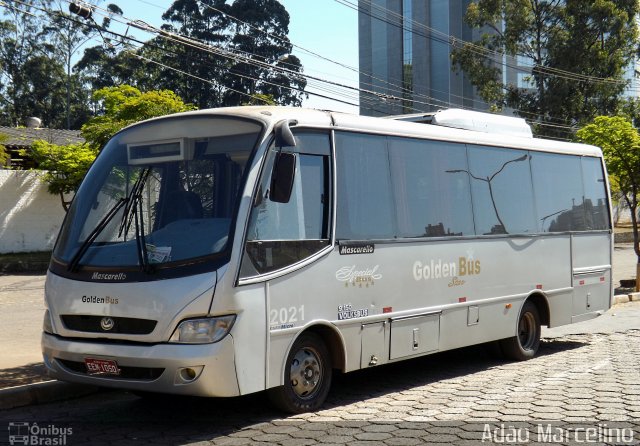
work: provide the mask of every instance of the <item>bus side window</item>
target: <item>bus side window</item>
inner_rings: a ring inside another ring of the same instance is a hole
[[[330,205],[329,179],[330,167],[328,135],[319,133],[296,134],[297,145],[295,149],[297,153],[295,175],[291,197],[287,203],[274,202],[269,198],[275,155],[278,150],[273,144],[269,149],[247,226],[246,243],[241,269],[240,277],[245,278],[276,271],[301,261],[329,245],[329,219]]]

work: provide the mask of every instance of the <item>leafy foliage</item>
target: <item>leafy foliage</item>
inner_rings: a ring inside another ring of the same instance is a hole
[[[640,136],[629,119],[619,116],[612,117],[606,116],[597,116],[595,120],[578,131],[576,135],[580,141],[601,147],[607,164],[607,169],[611,179],[611,185],[620,193],[630,209],[633,226],[635,252],[638,257],[638,263],[640,263],[640,249],[637,217],[638,203],[640,196]]]
[[[575,126],[591,121],[595,116],[608,114],[616,110],[625,86],[623,79],[624,69],[631,61],[637,50],[637,27],[635,19],[640,10],[636,0],[512,0],[508,1],[478,0],[469,5],[465,18],[468,24],[482,34],[476,42],[461,44],[453,52],[453,66],[466,73],[482,98],[496,108],[513,107],[520,116],[533,120],[538,134],[566,137],[568,130],[562,126]],[[515,67],[525,62],[530,68],[517,67],[518,72],[526,75],[535,88],[520,88],[516,79],[503,83],[503,54],[507,56],[507,66]],[[567,75],[576,72],[578,76]]]
[[[97,155],[97,151],[89,145],[81,143],[63,146],[50,143],[43,140],[34,141],[29,153],[38,163],[40,168],[46,171],[42,180],[48,183],[48,191],[52,194],[59,195],[64,209],[67,210],[70,203],[65,200],[65,195],[76,191],[89,168]]]
[[[100,105],[94,102],[91,92],[116,85],[128,84],[141,90],[170,90],[198,108],[238,105],[249,102],[300,105],[306,84],[299,59],[291,54],[292,46],[287,37],[290,16],[278,0],[175,0],[163,15],[163,34],[145,42],[141,47],[107,32],[111,23],[109,16],[99,24],[68,14],[68,3],[58,0],[36,0],[29,2],[5,0],[6,7],[0,8],[0,125],[14,126],[22,125],[28,116],[41,117],[45,127],[78,129],[93,116],[100,113]],[[86,42],[99,36],[105,41],[102,45],[85,48]],[[123,14],[122,10],[114,3],[102,7],[112,14]],[[85,52],[76,64],[72,64],[83,47]],[[89,0],[96,5],[105,0]],[[185,39],[198,40],[195,45]]]
[[[46,58],[52,47],[46,43],[46,34],[34,12],[36,12],[33,6],[29,4],[22,4],[12,0],[5,0],[6,6],[3,10],[4,16],[0,22],[0,124],[13,126],[19,123],[28,116],[34,115],[26,103],[29,92],[28,81],[31,73],[25,70],[26,64],[33,58],[37,56]],[[51,2],[43,0],[35,3],[40,6],[48,6]]]
[[[258,94],[269,95],[281,104],[300,105],[306,81],[302,76],[296,74],[302,71],[300,60],[291,54],[292,46],[287,37],[289,22],[289,14],[278,0],[235,0],[230,7],[230,14],[237,19],[231,26],[234,32],[230,47],[237,53],[245,55],[249,60],[232,61],[225,78],[225,85],[232,87],[225,92],[224,105],[234,105],[240,103],[248,96],[254,96]],[[274,66],[280,70],[266,68]]]
[[[102,103],[104,108],[104,114],[91,119],[82,128],[81,132],[88,144],[95,150],[101,149],[115,133],[128,125],[145,119],[195,109],[192,105],[185,104],[174,92],[166,90],[143,92],[134,87],[127,85],[122,85],[118,87],[106,87],[95,92],[92,99]]]
[[[193,109],[193,107],[184,103],[175,93],[167,90],[143,92],[126,84],[119,87],[108,87],[95,92],[93,99],[103,104],[104,112],[101,116],[92,118],[82,128],[82,133],[86,143],[61,146],[42,141],[35,141],[29,153],[38,164],[40,169],[46,170],[43,180],[48,183],[48,189],[50,193],[59,195],[63,208],[67,211],[69,203],[65,199],[65,195],[76,191],[89,168],[99,151],[114,134],[126,126],[136,122],[154,117]]]
[[[9,154],[8,154],[4,145],[2,144],[8,139],[7,135],[3,134],[0,133],[0,166],[2,166],[7,162],[9,158]]]
[[[165,34],[146,42],[141,48],[118,52],[111,47],[94,47],[86,50],[77,67],[85,73],[94,89],[126,83],[141,89],[169,89],[199,108],[240,105],[247,102],[262,104],[263,95],[271,97],[276,105],[301,105],[307,81],[301,76],[302,66],[298,58],[290,54],[292,45],[286,36],[289,24],[289,15],[280,2],[275,0],[176,0],[162,16],[166,23],[161,27]],[[195,42],[184,42],[191,38]]]

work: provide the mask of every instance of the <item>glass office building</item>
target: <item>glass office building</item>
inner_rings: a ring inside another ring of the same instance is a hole
[[[470,0],[359,0],[359,32],[360,88],[365,91],[360,92],[360,114],[376,116],[434,111],[441,108],[462,107],[481,110],[487,106],[475,94],[471,84],[462,73],[452,70],[450,55],[452,38],[470,41],[475,36],[464,22],[463,17]]]
[[[464,23],[464,15],[471,0],[358,0],[359,18],[359,58],[360,114],[375,116],[428,112],[444,108],[465,108],[483,111],[488,109],[488,105],[476,94],[475,90],[465,75],[452,69],[451,52],[454,40],[475,41],[479,39],[481,31],[471,29]],[[502,82],[523,89],[535,89],[531,74],[532,61],[524,56],[504,56],[495,63],[507,68],[502,71]],[[640,65],[635,59],[626,70],[625,78],[631,81],[624,94],[630,97],[639,97],[640,85],[635,73]],[[503,113],[511,116],[514,110],[506,108]],[[492,32],[488,28],[482,32]]]

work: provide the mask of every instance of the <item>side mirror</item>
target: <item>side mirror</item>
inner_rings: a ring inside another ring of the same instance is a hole
[[[291,197],[295,177],[296,163],[296,154],[291,153],[279,152],[276,156],[273,167],[269,197],[271,201],[281,203],[288,203]]]
[[[296,143],[295,138],[291,131],[290,126],[298,124],[296,120],[282,120],[277,123],[275,127],[275,143],[276,147],[280,148],[285,147],[295,147]]]

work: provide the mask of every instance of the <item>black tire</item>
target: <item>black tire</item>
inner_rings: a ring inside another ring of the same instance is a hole
[[[268,390],[268,395],[272,403],[281,410],[291,413],[301,413],[317,410],[324,402],[328,394],[331,383],[332,371],[331,358],[325,344],[320,337],[312,333],[304,333],[294,343],[288,355],[284,373],[284,385]]]
[[[540,343],[541,329],[540,316],[537,308],[531,301],[526,301],[519,315],[517,327],[517,333],[515,337],[501,340],[500,345],[505,357],[513,360],[522,361],[533,358],[537,352]]]

